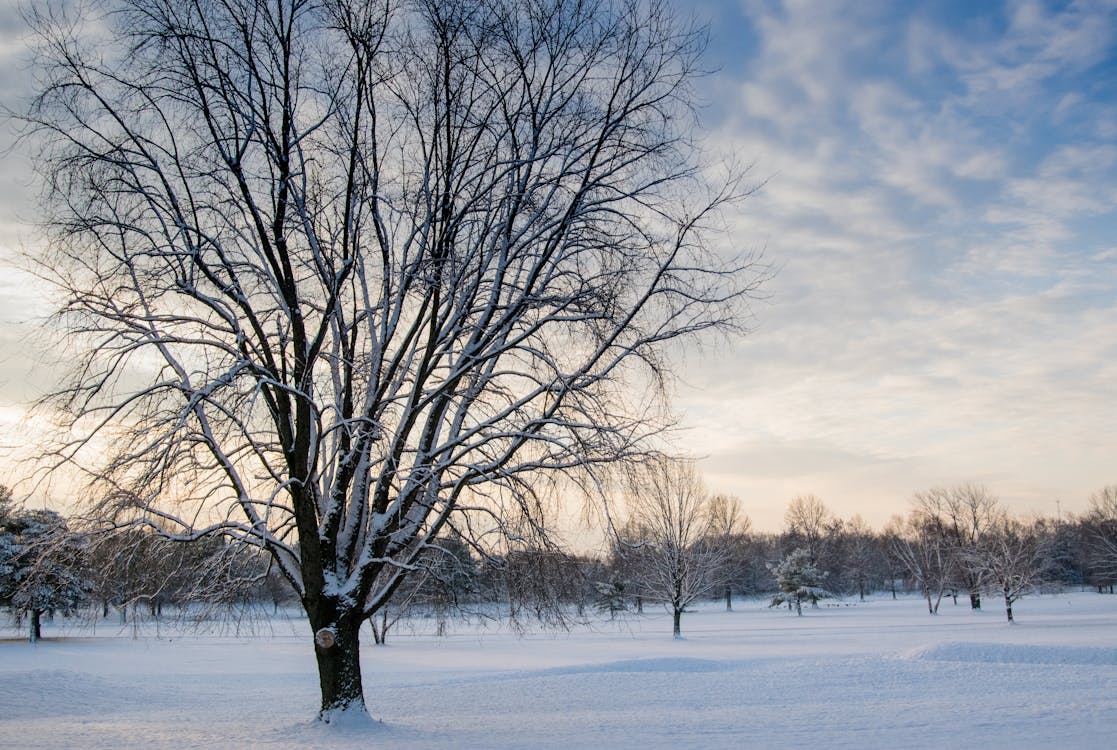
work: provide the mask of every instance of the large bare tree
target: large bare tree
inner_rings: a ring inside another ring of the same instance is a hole
[[[97,478],[98,515],[184,540],[217,535],[265,549],[298,592],[315,636],[324,720],[343,709],[365,710],[357,638],[361,623],[383,607],[428,546],[447,525],[469,532],[534,529],[541,492],[600,465],[638,455],[663,423],[655,392],[664,381],[666,344],[715,327],[732,326],[757,276],[748,257],[719,262],[704,243],[720,209],[747,193],[739,178],[712,185],[693,143],[692,89],[704,37],[655,0],[107,0],[92,19],[38,15],[40,94],[27,114],[46,179],[50,243],[40,267],[64,294],[60,320],[71,333],[72,376],[49,405],[62,415],[67,440],[54,450],[55,463],[81,466]]]

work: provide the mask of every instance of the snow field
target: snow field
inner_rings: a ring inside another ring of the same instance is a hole
[[[432,621],[417,620],[393,633],[386,647],[364,646],[366,700],[378,722],[325,727],[311,720],[318,705],[317,678],[309,635],[300,621],[279,619],[255,625],[253,637],[224,634],[193,635],[162,624],[157,638],[148,623],[137,640],[102,621],[95,632],[67,623],[45,624],[46,641],[32,647],[10,629],[0,647],[0,747],[7,748],[525,748],[751,748],[816,746],[831,748],[1086,748],[1110,746],[1117,703],[1117,597],[1077,593],[1027,598],[1019,604],[1017,626],[1005,624],[1000,600],[990,599],[980,613],[946,600],[936,618],[926,614],[918,598],[882,599],[807,610],[802,618],[756,601],[738,602],[733,613],[707,602],[683,617],[684,641],[671,640],[669,615],[659,613],[520,637],[498,624],[451,622],[447,636],[434,636]]]

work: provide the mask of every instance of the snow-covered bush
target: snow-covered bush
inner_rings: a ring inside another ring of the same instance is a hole
[[[43,612],[58,612],[68,615],[87,602],[92,586],[87,570],[85,549],[79,537],[69,530],[64,518],[54,511],[17,509],[12,502],[10,492],[0,496],[0,599],[17,612],[29,615],[31,641],[39,640],[41,632],[40,623]]]
[[[802,616],[802,602],[809,601],[815,607],[820,599],[833,598],[834,594],[825,589],[822,585],[828,574],[820,571],[811,559],[810,553],[807,549],[799,548],[792,552],[780,562],[769,567],[775,576],[780,590],[772,598],[770,606],[774,607],[784,604],[794,605],[798,615]]]

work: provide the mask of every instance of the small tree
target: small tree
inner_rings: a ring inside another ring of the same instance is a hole
[[[594,587],[597,594],[595,605],[599,612],[608,613],[611,619],[615,617],[617,613],[626,611],[628,608],[626,598],[627,596],[625,582],[615,578],[611,580],[595,582]]]
[[[842,569],[850,589],[856,590],[861,601],[865,600],[866,594],[880,578],[880,572],[884,565],[883,557],[879,540],[868,527],[859,515],[855,515],[843,528],[842,560]]]
[[[991,529],[1004,520],[1005,514],[997,499],[981,485],[963,484],[948,488],[938,487],[916,494],[913,515],[918,518],[924,534],[934,534],[940,538],[939,544],[947,554],[951,577],[950,585],[962,587],[968,592],[972,609],[981,609],[981,592],[985,588],[984,569],[980,563],[982,541]]]
[[[690,462],[663,459],[652,463],[634,481],[629,500],[629,522],[619,534],[618,553],[629,558],[637,589],[650,600],[662,602],[672,613],[674,638],[681,638],[681,615],[691,602],[715,589],[723,582],[726,571],[727,550],[716,542],[710,506],[710,497]]]
[[[0,497],[0,598],[17,612],[27,614],[29,618],[29,638],[33,643],[41,638],[41,617],[44,612],[57,611],[68,615],[87,602],[92,584],[87,574],[84,548],[79,537],[71,532],[62,516],[51,510],[18,510],[12,504],[10,491],[5,490]]]
[[[810,550],[803,548],[797,548],[777,564],[769,566],[775,576],[780,590],[773,596],[770,607],[785,604],[794,605],[798,615],[802,616],[802,603],[807,600],[815,607],[820,599],[833,598],[834,595],[822,586],[827,576],[826,572],[821,572],[811,560]]]
[[[927,603],[929,614],[936,614],[951,577],[950,553],[945,538],[917,512],[913,511],[907,522],[897,516],[885,531],[890,541],[889,554],[918,586]]]
[[[1013,604],[1034,589],[1035,585],[1042,577],[1046,567],[1045,556],[1041,541],[1033,528],[1029,528],[1017,521],[1005,519],[987,536],[981,548],[980,556],[974,563],[982,568],[991,588],[1002,595],[1004,599],[1006,616],[1009,623],[1014,623]]]
[[[837,536],[836,532],[840,530],[841,523],[816,495],[809,494],[795,497],[789,504],[784,516],[785,524],[784,538],[794,547],[806,549],[811,561],[817,565],[822,564]]]
[[[718,494],[711,499],[709,509],[711,520],[711,543],[716,544],[721,550],[724,566],[724,570],[721,576],[726,610],[731,612],[733,587],[746,563],[744,555],[747,537],[751,528],[751,518],[741,510],[739,498],[730,495]]]

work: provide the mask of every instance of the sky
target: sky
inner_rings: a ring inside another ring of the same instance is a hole
[[[688,12],[711,29],[707,63],[715,71],[700,83],[703,146],[710,159],[749,163],[762,189],[728,217],[725,251],[760,251],[776,272],[752,306],[751,334],[693,351],[682,364],[675,402],[682,418],[680,444],[697,457],[710,490],[736,495],[757,529],[778,530],[790,499],[813,493],[840,517],[858,514],[875,527],[908,510],[913,493],[940,485],[981,482],[1015,512],[1051,514],[1084,511],[1089,494],[1117,480],[1117,67],[1117,2],[903,2],[860,0],[771,1],[699,0]],[[38,427],[23,421],[28,401],[50,382],[32,334],[50,305],[14,259],[20,249],[34,246],[34,186],[19,148],[0,155],[0,483],[13,484],[22,468],[15,461]],[[0,104],[18,108],[27,88],[22,25],[12,0],[0,0]],[[0,149],[13,144],[13,125],[0,121]]]

